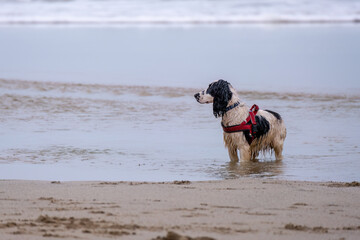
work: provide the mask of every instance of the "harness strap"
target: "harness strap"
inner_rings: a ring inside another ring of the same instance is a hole
[[[244,131],[249,131],[251,137],[251,141],[250,144],[255,138],[255,134],[257,131],[256,121],[255,117],[259,109],[259,107],[255,104],[250,108],[249,112],[249,116],[248,116],[245,121],[238,125],[228,126],[227,127],[222,124],[224,123],[221,123],[223,128],[223,131],[227,133],[239,132]]]
[[[222,124],[223,130],[224,132],[229,133],[238,132],[246,130],[250,130],[251,132],[251,125],[244,122],[242,124],[230,126],[227,127]]]

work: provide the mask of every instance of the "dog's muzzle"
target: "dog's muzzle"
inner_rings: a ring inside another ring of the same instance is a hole
[[[197,101],[199,102],[200,97],[200,93],[196,93],[194,96]]]

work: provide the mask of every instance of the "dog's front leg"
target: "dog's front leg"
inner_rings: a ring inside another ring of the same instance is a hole
[[[230,159],[232,162],[238,162],[239,160],[237,150],[236,148],[228,148],[228,151]]]
[[[277,146],[274,148],[276,160],[282,160],[283,158],[282,152],[283,148],[283,147],[284,146],[281,145]]]
[[[251,159],[250,147],[248,146],[242,146],[240,150],[240,156],[241,160],[246,161],[250,161]]]

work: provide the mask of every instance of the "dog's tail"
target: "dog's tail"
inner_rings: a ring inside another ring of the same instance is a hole
[[[279,113],[269,110],[264,110],[270,113],[276,118],[281,121],[282,119],[281,115]]]

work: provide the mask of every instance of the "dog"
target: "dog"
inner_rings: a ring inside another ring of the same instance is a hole
[[[216,118],[221,116],[222,120],[221,122],[224,131],[223,135],[226,149],[227,147],[230,159],[235,162],[239,161],[238,150],[240,151],[240,159],[245,161],[252,160],[256,160],[260,152],[264,154],[267,152],[275,152],[275,156],[276,160],[283,160],[282,154],[284,141],[286,137],[286,128],[283,120],[279,113],[268,110],[259,110],[256,104],[250,109],[246,104],[241,101],[236,91],[231,84],[221,79],[210,84],[208,88],[194,95],[195,99],[202,104],[213,103],[213,113]]]

